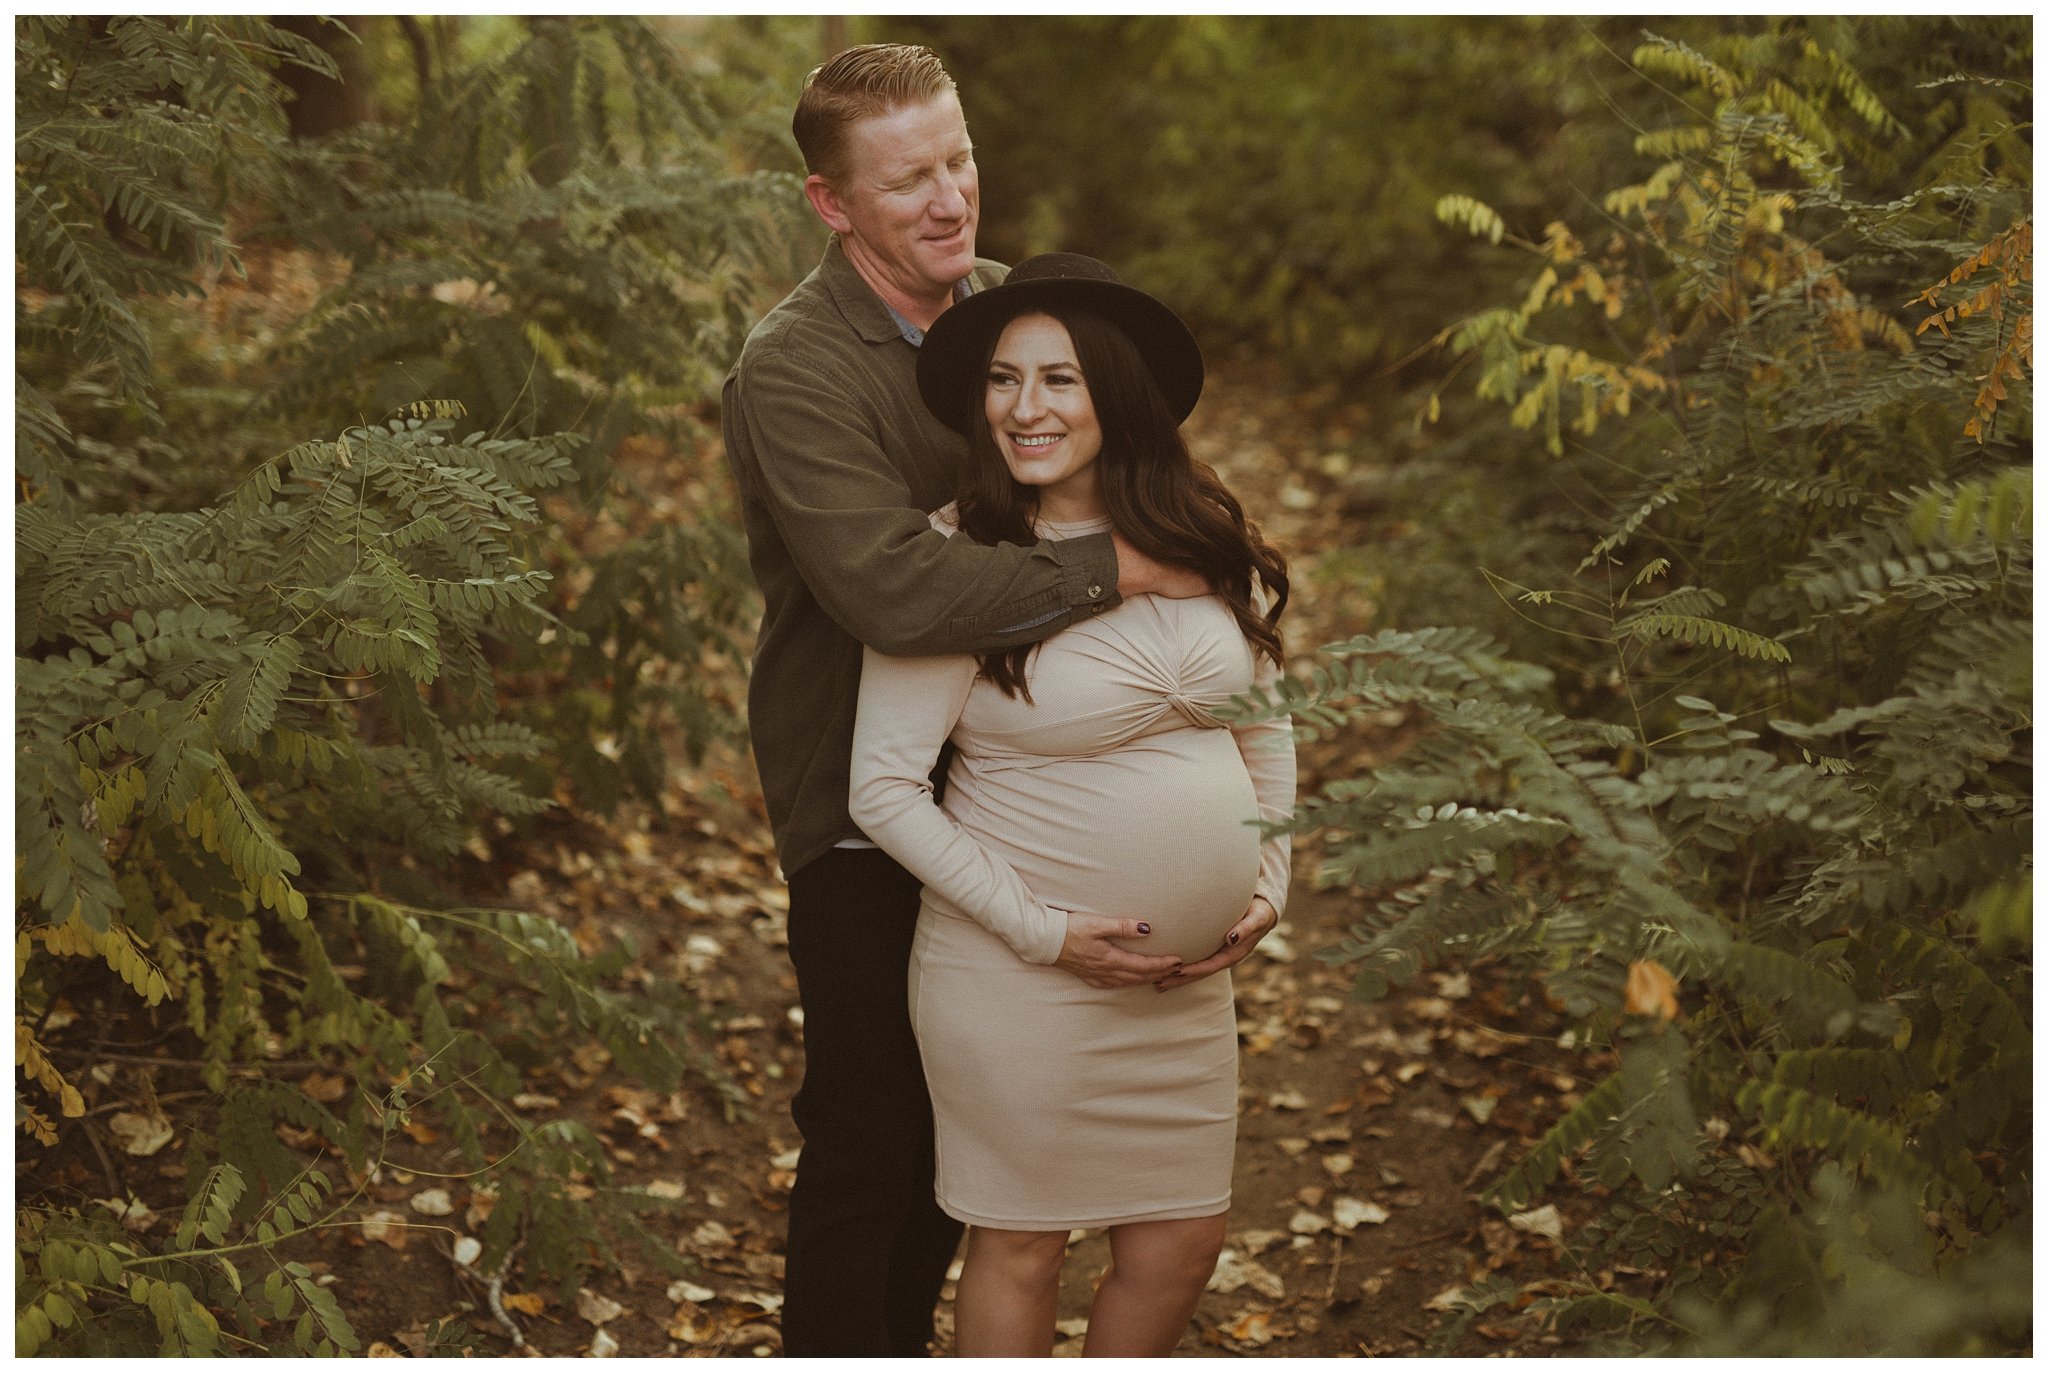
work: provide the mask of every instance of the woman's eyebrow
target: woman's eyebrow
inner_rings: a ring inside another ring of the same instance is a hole
[[[1067,369],[1079,371],[1078,363],[1072,360],[1064,360],[1040,364],[1039,370]],[[1003,367],[1015,371],[1030,370],[1023,365],[997,356],[990,360],[989,367]]]

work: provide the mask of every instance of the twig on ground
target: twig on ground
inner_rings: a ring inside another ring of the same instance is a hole
[[[493,1316],[510,1337],[515,1348],[524,1348],[527,1342],[521,1329],[507,1311],[503,1303],[503,1288],[506,1277],[519,1250],[524,1244],[524,1232],[508,1250],[495,1272],[488,1280],[486,1290],[486,1301]]]

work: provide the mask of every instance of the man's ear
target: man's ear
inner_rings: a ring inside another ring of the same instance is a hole
[[[828,181],[820,175],[813,174],[806,177],[803,187],[805,196],[821,220],[836,233],[849,233],[852,226],[837,193]]]

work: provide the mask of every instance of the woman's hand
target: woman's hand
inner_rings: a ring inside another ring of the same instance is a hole
[[[1114,939],[1140,939],[1151,931],[1148,923],[1071,912],[1067,914],[1067,935],[1055,964],[1076,976],[1093,988],[1110,989],[1134,986],[1156,980],[1182,966],[1181,961],[1170,956],[1139,955],[1110,942]]]
[[[1163,992],[1182,986],[1232,966],[1244,959],[1258,942],[1277,925],[1278,918],[1276,909],[1263,897],[1254,897],[1244,917],[1227,933],[1224,945],[1214,954],[1198,962],[1187,964],[1178,971],[1155,981],[1156,989]]]

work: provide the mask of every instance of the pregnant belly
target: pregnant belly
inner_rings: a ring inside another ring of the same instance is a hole
[[[1149,922],[1150,935],[1122,942],[1135,951],[1195,961],[1217,951],[1230,927],[1244,915],[1256,884],[1259,862],[1256,798],[1239,752],[1227,729],[1184,729],[1149,737],[1105,755],[1062,759],[1033,768],[976,778],[966,822],[1011,861],[1032,891],[1053,908]]]

